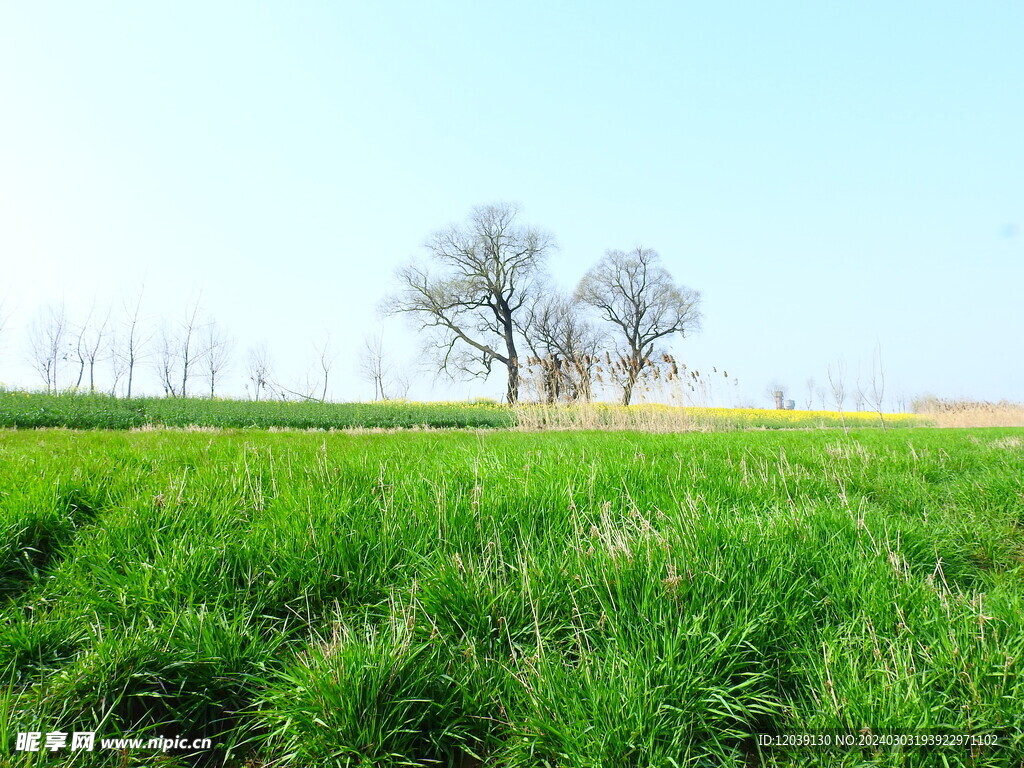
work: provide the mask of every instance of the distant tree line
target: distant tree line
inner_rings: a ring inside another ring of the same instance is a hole
[[[216,397],[223,386],[225,377],[237,364],[234,339],[220,322],[202,312],[199,302],[187,306],[178,320],[155,322],[144,316],[142,290],[133,299],[100,313],[93,305],[81,320],[72,317],[63,303],[42,308],[29,323],[23,359],[37,375],[37,382],[48,394],[67,391],[105,394],[130,398],[139,394],[139,378],[144,374],[157,381],[165,396],[176,398],[201,396]],[[329,335],[313,348],[315,362],[303,381],[286,381],[278,375],[266,342],[247,349],[244,372],[245,387],[251,399],[293,399],[326,402],[335,362],[335,355]],[[410,377],[384,348],[381,333],[366,333],[358,371],[361,377],[374,385],[374,399],[404,398],[410,386]],[[0,303],[0,343],[5,342],[8,316]]]
[[[39,381],[47,392],[71,390],[93,393],[101,391],[130,398],[137,393],[137,380],[143,368],[150,368],[168,397],[183,397],[197,393],[195,387],[200,381],[206,385],[202,391],[214,397],[224,372],[230,367],[233,341],[215,319],[201,318],[198,302],[189,308],[180,322],[154,328],[142,317],[143,295],[141,290],[133,301],[123,303],[119,311],[98,312],[94,304],[81,322],[70,318],[64,305],[46,307],[36,315],[29,326],[26,360],[38,375]],[[100,379],[105,379],[106,386],[101,388]],[[101,377],[101,367],[107,374]]]
[[[526,391],[543,402],[585,402],[609,391],[628,405],[640,387],[656,381],[686,380],[687,372],[670,353],[668,342],[700,330],[700,292],[676,283],[654,250],[638,247],[629,251],[609,250],[582,278],[571,293],[557,288],[545,268],[556,245],[551,234],[519,223],[517,207],[500,203],[474,208],[465,222],[433,233],[425,244],[425,257],[397,270],[397,288],[383,303],[384,314],[408,316],[425,335],[424,357],[432,356],[438,370],[452,376],[488,376],[496,366],[505,373],[507,403],[517,403]],[[143,318],[143,291],[103,313],[93,306],[80,322],[69,317],[63,304],[41,310],[30,324],[26,357],[46,391],[102,391],[129,398],[138,392],[138,378],[144,370],[154,375],[166,397],[216,396],[227,372],[234,366],[234,341],[224,326],[202,312],[199,300],[187,306],[179,319],[154,325]],[[249,398],[327,400],[334,360],[329,338],[316,348],[316,365],[303,384],[284,384],[277,375],[266,343],[248,349],[244,374]],[[410,387],[409,373],[386,353],[380,334],[366,333],[358,373],[374,387],[374,399],[404,398]],[[0,305],[0,333],[7,317]]]

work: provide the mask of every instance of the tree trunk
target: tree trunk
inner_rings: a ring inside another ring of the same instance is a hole
[[[514,405],[518,402],[519,388],[519,368],[517,358],[510,358],[507,367],[508,372],[506,397],[509,405]]]
[[[514,333],[515,327],[512,321],[512,312],[505,299],[498,297],[496,314],[498,315],[504,334],[505,345],[507,352],[507,362],[508,376],[506,397],[509,405],[514,405],[518,402],[520,377],[519,370],[518,355],[515,343]]]
[[[636,363],[632,358],[627,361],[628,367],[626,381],[624,385],[622,405],[627,406],[630,404],[633,389],[638,379],[639,370]]]

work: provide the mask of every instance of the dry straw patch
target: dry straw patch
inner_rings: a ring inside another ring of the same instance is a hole
[[[1002,401],[997,403],[941,400],[930,398],[914,405],[916,411],[927,416],[937,427],[1024,427],[1024,404]]]
[[[996,447],[1010,449],[1015,449],[1024,448],[1024,440],[1016,437],[1006,437],[998,439],[993,442],[993,446]]]
[[[194,424],[182,426],[150,423],[132,427],[127,430],[130,432],[192,432],[219,433],[225,431],[222,427]]]
[[[673,432],[688,431],[700,428],[683,408],[653,405],[620,406],[593,403],[589,404],[522,404],[515,408],[519,429],[526,431],[551,430],[639,430],[653,432]]]
[[[850,427],[880,427],[879,414],[871,412],[854,412],[848,413],[747,408],[683,407],[661,404],[640,404],[625,406],[602,403],[576,404],[531,404],[516,405],[515,410],[519,429],[525,431],[556,430],[628,430],[653,432],[713,431],[755,429],[799,429],[838,428],[844,423]],[[909,414],[883,414],[885,426],[917,426],[926,423],[921,417]]]

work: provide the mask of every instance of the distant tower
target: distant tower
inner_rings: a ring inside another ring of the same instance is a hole
[[[777,390],[773,393],[775,400],[775,405],[776,409],[780,410],[784,409],[784,402],[783,400],[784,394],[782,390]]]

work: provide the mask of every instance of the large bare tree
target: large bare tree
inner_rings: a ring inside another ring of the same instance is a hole
[[[543,399],[550,404],[564,398],[571,401],[589,401],[592,396],[593,375],[603,340],[601,334],[585,316],[579,303],[558,290],[533,297],[523,308],[520,329],[531,353],[531,368],[536,370]]]
[[[519,399],[521,361],[518,347],[517,316],[526,301],[537,289],[537,279],[554,244],[553,238],[545,232],[517,224],[518,208],[505,202],[474,208],[466,222],[435,233],[425,244],[429,264],[412,263],[398,271],[399,291],[385,302],[384,308],[389,314],[406,313],[416,318],[421,330],[432,332],[434,348],[438,356],[439,369],[449,374],[488,375],[495,362],[505,367],[507,374],[506,398],[510,404]]]
[[[660,258],[654,250],[637,247],[631,251],[609,250],[601,261],[584,276],[577,289],[576,296],[579,301],[596,309],[604,320],[612,325],[620,347],[619,354],[623,362],[621,381],[623,405],[629,405],[634,386],[645,368],[653,364],[658,353],[657,343],[675,334],[683,336],[700,328],[699,292],[675,283],[670,274],[660,263]]]

